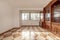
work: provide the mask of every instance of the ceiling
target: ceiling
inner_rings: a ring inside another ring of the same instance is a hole
[[[17,8],[43,8],[52,0],[3,0],[9,3],[13,6]]]

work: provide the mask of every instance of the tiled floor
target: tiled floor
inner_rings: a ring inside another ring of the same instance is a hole
[[[21,27],[21,28],[14,32],[10,35],[6,37],[6,35],[4,38],[3,34],[1,37],[0,35],[0,40],[60,40],[60,38],[50,32],[49,32],[45,30],[40,27]]]

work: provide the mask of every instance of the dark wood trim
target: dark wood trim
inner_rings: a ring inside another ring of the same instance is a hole
[[[49,7],[50,7],[57,1],[59,0],[53,0],[47,4],[44,8]]]
[[[46,7],[45,6],[43,10],[44,16],[44,21],[43,25],[44,23],[44,28],[46,28],[46,24],[45,20],[46,22],[45,15],[48,10],[50,14],[51,12],[51,18],[50,23],[51,29],[49,30],[52,30],[52,26],[53,16],[53,9],[52,5],[59,0],[52,0]]]
[[[46,28],[45,21],[45,15],[46,11],[44,7],[43,12],[43,18],[42,27],[45,28]]]
[[[56,36],[56,34],[60,35],[60,30],[59,32],[60,28],[59,25],[58,25],[54,23],[53,24],[54,19],[53,14],[54,16],[54,6],[59,5],[60,3],[60,1],[58,0],[52,0],[45,8],[44,6],[43,12],[44,10],[43,14],[44,12],[44,21],[43,26],[44,24],[46,28],[45,29],[50,30],[50,32],[54,33],[54,31]],[[51,15],[51,17],[50,22],[47,21],[46,23],[45,20],[46,22],[45,18],[45,14],[48,12],[48,10]],[[42,27],[44,28],[44,26]],[[46,13],[46,11],[47,11],[47,12]],[[54,24],[55,24],[55,25],[54,26]],[[56,27],[56,25],[57,25],[57,26]]]

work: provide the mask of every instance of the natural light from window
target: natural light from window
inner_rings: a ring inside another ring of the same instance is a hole
[[[38,20],[43,19],[43,13],[22,13],[22,20]]]

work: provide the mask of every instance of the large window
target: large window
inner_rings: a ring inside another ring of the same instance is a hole
[[[40,13],[31,13],[31,20],[40,20]]]
[[[40,14],[41,13],[22,13],[22,20],[40,20],[40,16],[41,18]]]
[[[29,13],[22,13],[22,20],[29,20]]]

